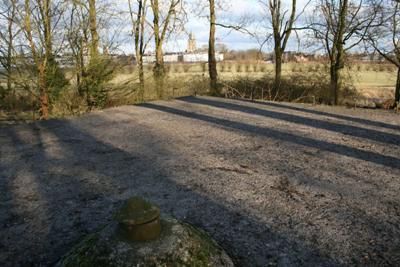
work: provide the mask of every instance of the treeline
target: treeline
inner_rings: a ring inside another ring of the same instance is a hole
[[[222,86],[219,81],[216,56],[216,29],[220,27],[242,32],[252,38],[256,38],[262,47],[266,44],[271,44],[275,68],[274,77],[270,88],[272,96],[279,92],[282,84],[282,66],[285,53],[290,39],[306,38],[309,46],[322,48],[328,56],[330,82],[329,89],[332,96],[332,104],[340,104],[340,92],[345,89],[344,69],[348,61],[349,51],[362,47],[383,57],[398,69],[398,76],[395,95],[395,103],[400,101],[400,2],[395,0],[312,0],[305,6],[298,6],[297,0],[261,0],[256,8],[264,9],[264,16],[259,17],[264,21],[265,31],[254,30],[254,24],[250,21],[220,21],[216,11],[225,8],[226,3],[222,0],[126,0],[126,4],[118,5],[115,1],[103,0],[0,0],[0,61],[2,68],[0,72],[0,101],[2,105],[20,105],[15,95],[17,91],[23,91],[33,99],[33,105],[38,109],[42,118],[48,118],[51,112],[52,105],[63,90],[74,90],[79,97],[84,100],[88,109],[104,106],[108,96],[105,88],[114,75],[118,62],[112,61],[109,54],[125,42],[118,34],[128,27],[131,37],[129,43],[134,48],[137,67],[138,83],[131,87],[143,100],[147,81],[144,70],[143,56],[150,46],[155,50],[155,62],[153,68],[153,78],[158,98],[163,98],[167,71],[163,58],[165,43],[176,34],[182,33],[188,20],[188,14],[206,19],[209,32],[208,54],[209,92],[214,95],[220,95]],[[248,51],[246,55],[258,60],[266,55],[256,50]],[[245,55],[229,52],[226,58],[237,61]],[[68,59],[68,72],[59,58]],[[253,1],[247,5],[257,5]]]

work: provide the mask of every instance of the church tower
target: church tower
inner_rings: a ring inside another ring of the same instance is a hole
[[[196,52],[197,48],[196,47],[196,41],[194,37],[193,33],[190,33],[189,35],[188,46],[187,51],[188,53],[192,53]]]

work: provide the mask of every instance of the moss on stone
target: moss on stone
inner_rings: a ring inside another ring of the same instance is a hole
[[[126,201],[123,205],[114,215],[115,220],[121,223],[133,225],[137,225],[146,223],[156,219],[160,216],[160,212],[159,208],[152,204],[139,197],[133,197]]]
[[[94,266],[98,267],[129,266],[163,266],[167,267],[218,266],[233,266],[232,262],[220,246],[206,233],[187,224],[181,223],[174,219],[170,218],[161,219],[162,231],[158,239],[144,242],[132,241],[125,238],[118,233],[118,224],[114,223],[104,228],[103,230],[88,237],[76,247],[60,262],[59,266]]]

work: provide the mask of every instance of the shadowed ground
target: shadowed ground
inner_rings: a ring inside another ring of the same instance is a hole
[[[159,205],[163,211],[208,231],[227,251],[238,266],[293,266],[400,265],[400,115],[388,112],[325,107],[313,107],[280,103],[252,103],[247,101],[189,97],[167,102],[161,101],[135,106],[126,106],[97,112],[78,118],[14,125],[0,126],[0,266],[48,266],[55,262],[85,235],[109,220],[113,211],[126,199],[133,195],[139,195]]]

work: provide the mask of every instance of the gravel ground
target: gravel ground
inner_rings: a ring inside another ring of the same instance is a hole
[[[110,220],[112,212],[128,197],[139,195],[159,205],[163,211],[209,232],[225,249],[239,266],[400,266],[400,115],[386,111],[352,109],[264,102],[260,103],[204,97],[189,97],[171,101],[161,101],[135,106],[125,106],[96,112],[77,118],[0,126],[0,266],[47,266],[53,264],[86,234]]]

